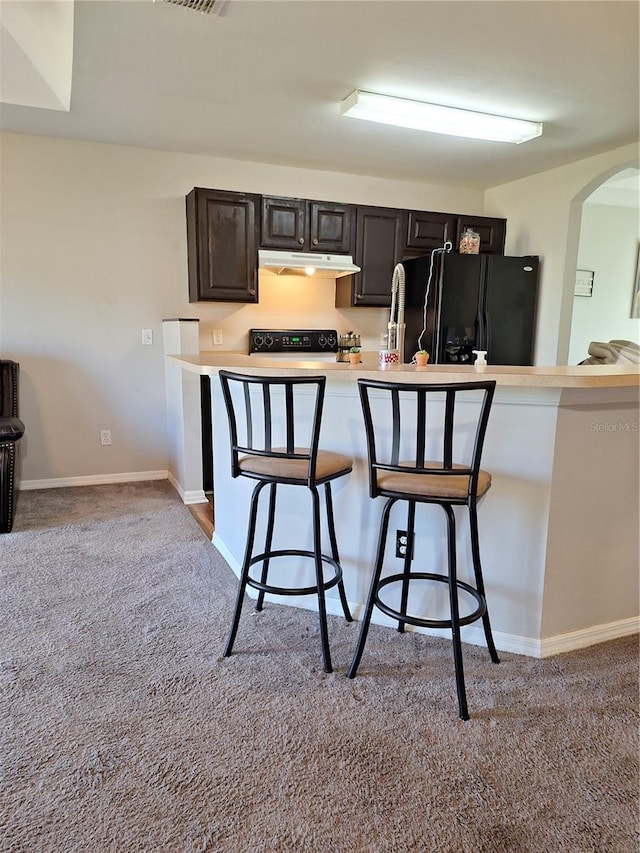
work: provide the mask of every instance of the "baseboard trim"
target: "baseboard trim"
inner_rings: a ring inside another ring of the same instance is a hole
[[[640,617],[637,616],[615,622],[598,625],[576,631],[540,640],[540,657],[545,658],[554,655],[587,647],[611,640],[635,634],[640,632]]]
[[[95,485],[102,485],[131,482],[169,479],[169,472],[165,470],[155,471],[133,472],[114,474],[105,474],[73,477],[36,480],[22,480],[18,485],[19,490],[30,490]]]
[[[604,642],[632,635],[640,632],[640,616],[595,626],[541,640],[492,630],[494,642],[498,651],[536,658],[546,658],[551,656],[584,648]],[[275,596],[267,595],[266,600],[281,604],[317,612],[317,602],[313,596]],[[478,646],[487,646],[483,628],[479,625],[464,626],[461,630],[462,642]],[[240,575],[240,565],[214,531],[212,542],[229,565],[236,576]],[[452,633],[447,629],[430,629],[407,625],[406,630],[450,639]],[[339,598],[328,595],[325,597],[327,615],[344,616]],[[394,628],[398,623],[375,608],[372,615],[372,623]],[[349,607],[355,621],[360,621],[365,604],[349,602]],[[258,593],[255,589],[247,588],[246,593],[249,598],[256,599]]]
[[[499,651],[542,659],[567,652],[574,651],[611,640],[629,636],[640,632],[640,616],[595,626],[541,640],[492,630],[495,646]],[[479,625],[463,626],[461,630],[462,641],[476,646],[486,646],[483,628]],[[434,629],[426,629],[407,625],[406,630],[414,630],[428,635],[446,637],[450,638],[451,634],[450,630]],[[394,627],[398,624],[374,608],[372,622]],[[341,612],[339,600],[327,599],[327,611],[339,616]],[[349,605],[355,620],[359,617],[364,605]],[[330,602],[335,602],[335,606],[330,610]]]
[[[190,505],[202,503],[206,503],[208,499],[204,490],[184,490],[170,471],[168,474],[168,479],[170,483],[179,495],[185,505]]]
[[[241,566],[215,531],[212,538],[212,543],[233,571],[237,578],[240,576]],[[250,596],[252,592],[256,592],[256,598],[258,592],[248,588],[246,593]]]

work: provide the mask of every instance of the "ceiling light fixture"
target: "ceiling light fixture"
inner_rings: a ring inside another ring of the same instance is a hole
[[[356,90],[341,103],[341,115],[430,132],[494,141],[521,143],[542,135],[543,123],[490,114],[367,92],[362,90]]]

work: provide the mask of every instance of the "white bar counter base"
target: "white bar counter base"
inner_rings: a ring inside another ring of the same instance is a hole
[[[378,527],[384,499],[369,499],[364,430],[356,379],[363,377],[412,382],[441,382],[496,379],[497,387],[485,442],[482,466],[493,474],[492,488],[479,505],[480,544],[488,604],[497,649],[542,658],[639,631],[639,407],[640,369],[635,366],[518,367],[396,366],[380,369],[376,354],[364,355],[362,365],[249,357],[235,352],[166,357],[188,373],[212,376],[215,525],[213,542],[238,575],[244,548],[251,481],[231,479],[227,419],[216,373],[222,368],[253,374],[326,374],[327,383],[321,440],[322,448],[347,453],[354,459],[353,473],[334,484],[334,505],[339,549],[347,595],[356,620],[366,599],[378,537]],[[445,514],[436,506],[416,508],[415,560],[421,571],[445,564]],[[310,546],[291,543],[291,536],[310,537],[311,525],[298,487],[279,492],[277,548]],[[458,523],[460,577],[464,580],[471,570],[466,517]],[[462,628],[463,641],[484,645],[483,630],[473,625]],[[400,504],[392,512],[390,530],[405,529],[406,511]],[[313,596],[278,601],[315,610]],[[340,602],[332,589],[327,596],[327,612],[340,615]],[[183,413],[185,423],[201,417],[199,407]],[[374,622],[396,625],[375,609]],[[390,553],[388,565],[399,571],[402,564]],[[200,446],[192,447],[194,457],[200,457]]]
[[[184,371],[173,360],[165,359],[165,375],[167,426],[169,450],[169,480],[180,495],[185,504],[207,503],[207,498],[203,488],[203,470],[201,453],[193,454],[193,447],[202,445],[201,419],[191,415],[195,410],[200,411],[201,390],[199,377]],[[165,353],[178,353],[182,356],[199,352],[199,320],[175,318],[163,320],[163,340]]]

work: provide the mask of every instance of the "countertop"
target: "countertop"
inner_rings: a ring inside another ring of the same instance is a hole
[[[283,373],[294,375],[312,372],[341,380],[362,377],[370,379],[392,379],[401,382],[430,382],[437,383],[470,381],[482,378],[496,380],[498,385],[507,387],[608,388],[640,386],[640,366],[602,365],[532,367],[512,366],[488,366],[484,368],[465,367],[454,365],[428,365],[424,367],[402,364],[379,368],[376,353],[363,353],[363,362],[357,365],[341,362],[287,359],[274,359],[235,352],[202,352],[196,355],[167,355],[168,359],[185,370],[202,375],[214,375],[222,368],[250,374]]]

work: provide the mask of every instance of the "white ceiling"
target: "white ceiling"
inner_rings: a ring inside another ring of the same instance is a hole
[[[76,0],[70,111],[3,103],[0,118],[2,130],[57,136],[407,180],[483,188],[503,183],[639,140],[639,3],[584,0],[372,0],[228,0],[221,15],[206,15],[169,3],[146,0]],[[472,141],[341,118],[338,103],[356,88],[544,121],[543,136],[521,145]],[[12,70],[3,60],[2,75],[5,80]]]

